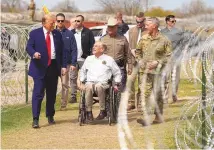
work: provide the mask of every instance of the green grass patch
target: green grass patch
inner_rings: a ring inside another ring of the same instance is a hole
[[[30,104],[26,105],[24,104],[22,105],[6,106],[1,109],[1,131],[4,132],[11,130],[16,129],[24,128],[28,126],[32,123],[32,105]],[[45,118],[46,99],[44,99],[42,103],[40,118]],[[60,110],[61,96],[61,94],[58,94],[56,100],[55,108],[56,112]],[[79,104],[77,103],[70,105],[68,103],[67,107],[68,109],[77,111],[79,107]],[[79,92],[77,95],[77,99],[79,99]]]
[[[31,120],[32,115],[31,110],[31,105],[17,105],[15,106],[8,106],[7,108],[3,108],[1,114],[1,131],[4,132],[13,129],[17,129],[25,127],[27,123]]]
[[[180,82],[178,92],[178,97],[184,97],[195,96],[199,96],[201,95],[201,91],[202,87],[201,83],[197,82],[196,83],[187,79],[181,79]]]

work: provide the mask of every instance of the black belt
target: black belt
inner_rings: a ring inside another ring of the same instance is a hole
[[[115,60],[115,61],[119,67],[124,67],[125,66],[125,62],[124,59],[118,59],[120,60]]]

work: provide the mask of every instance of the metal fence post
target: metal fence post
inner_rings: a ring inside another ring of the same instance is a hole
[[[205,54],[203,52],[202,57],[202,146],[204,147],[202,147],[204,150],[207,143],[206,142],[206,122],[205,117],[206,119],[205,113],[206,109],[205,111],[206,107],[206,78],[205,74],[206,66]]]
[[[28,104],[28,56],[26,51],[25,54],[25,92],[26,100],[26,104]],[[28,30],[28,29],[25,29],[25,30],[28,36]],[[28,41],[28,37],[27,35],[26,37],[26,41]]]

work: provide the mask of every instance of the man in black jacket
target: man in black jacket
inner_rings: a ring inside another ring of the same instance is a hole
[[[77,15],[76,18],[75,23],[76,21],[76,28],[71,31],[75,34],[74,35],[76,40],[77,46],[77,63],[76,67],[77,69],[73,71],[71,71],[70,75],[71,93],[71,98],[70,103],[74,103],[78,101],[76,99],[77,87],[77,82],[78,70],[81,69],[82,66],[84,62],[87,57],[87,56],[91,55],[92,49],[95,42],[94,36],[92,32],[92,31],[87,28],[83,26],[84,17],[81,15]]]
[[[124,22],[123,17],[121,12],[117,12],[115,18],[116,19],[117,19],[118,24],[118,28],[117,33],[120,35],[124,35],[129,29],[129,28],[128,24]]]

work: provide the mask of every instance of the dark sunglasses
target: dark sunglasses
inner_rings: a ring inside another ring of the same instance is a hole
[[[143,23],[144,21],[145,20],[141,21],[137,21],[136,19],[136,23],[139,24]]]
[[[172,23],[176,23],[176,20],[172,20],[174,21],[169,21]]]
[[[75,20],[75,22],[79,22],[78,23],[82,21],[79,20]]]
[[[62,22],[63,24],[64,20],[57,20],[58,23]]]

